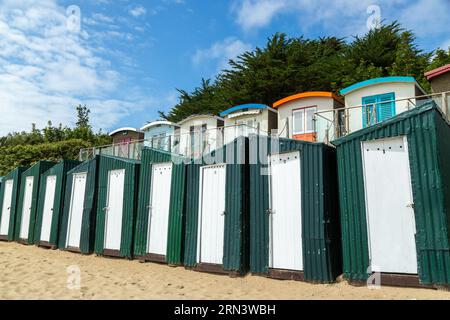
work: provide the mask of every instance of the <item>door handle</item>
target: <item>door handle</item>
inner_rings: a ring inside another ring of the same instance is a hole
[[[221,216],[225,216],[226,214],[226,212],[224,210],[221,214]]]
[[[275,214],[275,210],[271,209],[267,209],[266,212],[268,215],[271,215]]]
[[[414,209],[415,208],[415,204],[413,203],[409,203],[411,204],[406,205],[406,207]]]

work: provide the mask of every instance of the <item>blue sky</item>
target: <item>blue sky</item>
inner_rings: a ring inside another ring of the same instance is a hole
[[[331,35],[348,38],[365,33],[368,29],[367,22],[379,14],[386,21],[399,20],[403,26],[412,29],[417,35],[420,48],[427,50],[449,46],[450,0],[261,0],[146,0],[0,0],[0,110],[3,115],[0,119],[0,134],[21,130],[28,130],[33,122],[42,128],[48,120],[58,123],[73,125],[76,119],[73,106],[79,103],[86,104],[92,109],[92,121],[96,129],[110,130],[123,126],[141,127],[147,121],[156,120],[158,110],[168,111],[177,101],[176,88],[191,90],[204,78],[214,77],[218,71],[226,66],[228,60],[247,50],[263,45],[268,37],[278,31],[293,36],[317,37]],[[76,22],[80,13],[80,23]]]

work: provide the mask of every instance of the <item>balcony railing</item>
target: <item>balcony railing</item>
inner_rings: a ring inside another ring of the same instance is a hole
[[[139,160],[141,159],[142,151],[144,147],[148,147],[184,156],[190,158],[196,158],[209,153],[231,142],[239,136],[247,136],[253,133],[267,135],[268,133],[258,128],[251,127],[247,125],[244,124],[204,130],[200,129],[195,131],[183,133],[178,133],[161,137],[154,137],[147,140],[138,140],[127,143],[117,144],[81,149],[79,157],[80,161],[86,161],[98,155],[104,155]]]
[[[377,113],[379,109],[378,107],[384,105],[395,104],[396,111],[396,115],[423,105],[429,102],[434,102],[441,110],[446,119],[450,121],[450,91],[443,93],[424,95],[369,104],[324,111],[320,111],[315,114],[315,124],[317,132],[324,132],[324,137],[322,142],[327,143],[336,139],[350,134],[354,132],[386,120]]]
[[[260,129],[243,124],[204,130],[200,129],[192,132],[178,133],[162,137],[154,137],[148,140],[142,140],[121,144],[116,144],[84,149],[80,150],[79,159],[83,161],[91,159],[97,155],[105,155],[140,160],[143,148],[150,147],[191,158],[197,158],[222,147],[240,136],[247,136],[253,133],[264,135],[270,134]],[[365,119],[366,127],[380,122],[377,111],[379,105],[395,103],[397,114],[410,110],[432,101],[441,109],[444,116],[450,121],[450,91],[442,93],[418,96],[371,104],[354,106],[331,110],[317,112],[314,117],[315,132],[320,141],[327,144],[336,139],[350,134],[363,128]],[[275,132],[270,135],[278,136]]]

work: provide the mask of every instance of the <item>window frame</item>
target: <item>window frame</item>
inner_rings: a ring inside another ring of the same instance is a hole
[[[363,129],[386,120],[388,119],[380,120],[380,106],[388,102],[382,102],[381,99],[382,97],[389,96],[390,100],[392,117],[396,116],[397,114],[396,92],[385,92],[387,93],[382,93],[369,96],[362,96],[362,119]],[[374,120],[372,116],[373,112],[374,107],[376,111],[376,117]],[[376,102],[372,103],[367,103],[367,100],[369,100],[372,99]],[[368,118],[370,114],[370,119]]]
[[[308,130],[307,110],[314,109],[316,110],[313,114],[313,115],[318,112],[318,107],[319,106],[315,105],[313,106],[309,106],[298,108],[292,110],[292,129],[293,135],[298,135],[305,134],[316,133],[316,130],[314,120],[314,116],[312,120],[313,122],[313,128],[310,130]],[[295,114],[301,112],[303,112],[303,130],[301,131],[296,131],[295,124]]]

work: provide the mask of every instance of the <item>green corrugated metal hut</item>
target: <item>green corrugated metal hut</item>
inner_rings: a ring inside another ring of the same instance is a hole
[[[34,243],[40,246],[56,249],[58,244],[60,225],[63,212],[66,187],[67,173],[81,163],[79,161],[67,160],[63,160],[42,174],[40,184],[40,191],[38,199],[38,207],[36,215],[36,220],[34,236]]]
[[[311,282],[327,283],[335,281],[342,271],[341,260],[340,228],[337,183],[336,156],[334,148],[322,144],[286,139],[276,139],[265,136],[250,135],[250,272],[258,274],[267,274],[273,278],[303,280]]]
[[[20,167],[14,170],[4,177],[4,183],[1,183],[0,192],[0,241],[13,241],[14,239],[15,222],[18,202],[18,197],[20,189],[21,177],[26,168]]]
[[[333,142],[337,147],[343,250],[344,277],[355,282],[371,280],[374,273],[380,274],[381,284],[410,285],[450,285],[450,250],[449,235],[450,205],[450,130],[449,123],[434,103],[428,103],[386,121],[344,137]]]
[[[186,191],[188,195],[186,201],[186,225],[184,265],[199,271],[227,273],[232,274],[244,274],[248,271],[249,243],[249,214],[248,191],[248,139],[242,137],[205,157],[195,160],[187,166],[187,180]]]
[[[16,219],[15,240],[23,244],[34,244],[34,235],[36,216],[40,186],[41,175],[55,165],[56,163],[45,161],[38,162],[22,174],[19,197],[19,201],[17,210]]]
[[[95,231],[95,224],[97,209],[98,173],[99,156],[96,157],[81,164],[67,173],[66,189],[63,214],[61,222],[58,247],[63,250],[86,254],[92,253],[94,249]]]
[[[139,181],[140,161],[122,158],[106,156],[100,156],[98,191],[98,200],[96,222],[95,245],[95,253],[99,255],[129,258],[133,258],[134,225],[137,206]]]
[[[185,221],[184,211],[186,174],[186,161],[183,157],[163,151],[145,147],[142,152],[139,188],[139,197],[136,224],[134,251],[135,257],[142,260],[166,263],[174,265],[183,264],[184,235]]]

